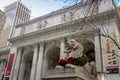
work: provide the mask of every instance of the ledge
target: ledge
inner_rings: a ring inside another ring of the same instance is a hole
[[[6,46],[4,47],[0,47],[0,53],[5,52],[9,52],[9,51],[11,47],[10,46]]]
[[[35,43],[35,39],[37,41],[45,40],[46,37],[49,38],[56,36],[57,36],[57,37],[62,35],[67,34],[73,33],[76,28],[76,31],[79,25],[81,28],[81,24],[84,23],[84,22],[89,24],[91,20],[92,21],[98,24],[99,24],[98,18],[99,19],[103,21],[107,20],[111,20],[114,19],[115,15],[117,11],[115,10],[110,10],[102,13],[100,13],[96,15],[94,15],[84,18],[71,21],[61,24],[53,26],[43,29],[39,30],[29,33],[14,37],[9,39],[9,42],[13,44],[19,45],[18,43],[21,42],[20,45],[24,44],[23,42],[31,42],[31,44],[33,40]],[[89,29],[89,28],[84,25],[84,28]],[[83,30],[82,28],[81,32]],[[40,39],[42,40],[37,40]]]
[[[44,80],[57,80],[55,79],[60,80],[95,80],[95,78],[93,78],[93,76],[87,73],[84,69],[85,68],[78,66],[80,67],[76,66],[75,68],[70,68],[58,69],[54,69],[48,70],[46,74],[42,77],[43,79]]]

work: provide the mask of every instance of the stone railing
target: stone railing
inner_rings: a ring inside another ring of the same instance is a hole
[[[62,74],[69,75],[74,75],[75,73],[75,68],[65,68],[63,69],[52,69],[48,70],[46,75],[45,76],[58,75]]]
[[[93,75],[89,74],[85,71],[83,67],[78,66],[77,68],[77,66],[74,68],[69,68],[55,69],[48,70],[44,76],[41,78],[44,80],[96,80],[96,79]]]
[[[75,80],[76,77],[77,79],[77,75],[75,74],[76,72],[75,73],[75,68],[65,68],[63,69],[52,69],[48,70],[46,74],[44,75],[43,80],[49,80],[47,79],[52,80]]]

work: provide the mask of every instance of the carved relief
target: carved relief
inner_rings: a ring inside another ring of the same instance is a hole
[[[41,21],[39,21],[37,25],[37,29],[41,29]]]
[[[71,12],[69,12],[67,16],[67,20],[69,21],[73,19],[73,13]]]
[[[70,12],[66,14],[64,13],[61,17],[61,22],[63,22],[73,20],[73,15],[75,15],[71,12]]]
[[[40,21],[39,21],[37,25],[37,29],[42,29],[46,27],[47,25],[47,21],[46,20],[42,20]]]
[[[43,20],[42,23],[43,28],[47,26],[47,21],[45,20]]]
[[[65,22],[66,20],[66,14],[63,14],[61,17],[61,22]]]
[[[20,33],[21,35],[25,33],[25,27],[21,27],[21,32]]]

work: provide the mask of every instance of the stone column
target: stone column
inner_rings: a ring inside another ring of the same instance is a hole
[[[37,62],[38,50],[38,45],[35,45],[34,47],[34,51],[32,64],[31,72],[30,76],[30,80],[35,80],[36,70]]]
[[[21,62],[20,69],[19,73],[18,80],[23,80],[25,67],[24,57],[23,57]]]
[[[103,67],[103,62],[102,49],[101,40],[101,36],[99,35],[100,36],[95,36],[95,54],[96,64],[97,74],[98,80],[104,80],[105,79],[105,75]]]
[[[21,64],[20,65],[20,69],[19,73],[18,80],[24,80],[24,76],[25,68],[26,57],[26,53],[27,55],[28,53],[31,49],[31,47],[28,47],[26,50],[25,48],[22,56]]]
[[[36,75],[36,79],[34,80],[43,80],[41,79],[42,75],[42,72],[43,60],[44,47],[44,43],[41,43],[39,49],[39,53],[37,66]]]
[[[103,72],[100,72],[100,74],[99,72],[97,76],[98,80],[106,80],[106,74]]]
[[[18,51],[16,60],[15,65],[15,67],[13,73],[13,79],[11,80],[18,80],[18,76],[20,65],[21,58],[22,52],[22,48],[19,48]]]
[[[68,56],[66,55],[68,54],[64,53],[65,47],[65,39],[63,37],[60,42],[60,59],[64,59]]]
[[[47,56],[46,52],[43,56],[43,66],[42,71],[42,75],[43,77],[46,73],[48,69],[48,63]],[[45,45],[44,44],[44,46],[45,46]]]
[[[101,45],[99,41],[99,36],[95,36],[95,51],[96,63],[97,71],[99,72],[103,71],[102,68],[103,68],[102,65],[103,65],[102,63],[102,59],[101,56],[102,58],[101,53],[100,45]]]

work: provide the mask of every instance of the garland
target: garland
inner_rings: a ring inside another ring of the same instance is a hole
[[[83,66],[87,63],[89,59],[88,59],[86,55],[82,55],[81,57],[74,58],[73,63],[74,65]]]
[[[80,66],[84,66],[89,60],[86,55],[82,55],[80,58],[79,56],[75,58],[71,57],[69,57],[69,58],[65,60],[66,59],[60,59],[58,63],[58,65],[64,66],[64,68],[66,64],[72,64]]]

